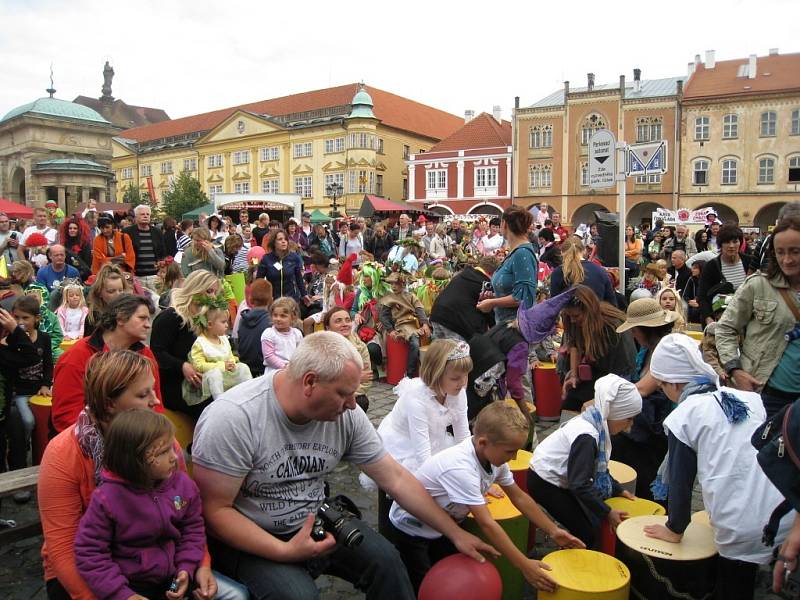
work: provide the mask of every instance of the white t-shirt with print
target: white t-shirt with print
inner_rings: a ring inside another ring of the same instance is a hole
[[[414,474],[437,503],[441,507],[457,521],[462,521],[469,514],[469,506],[486,505],[484,496],[494,482],[507,487],[515,482],[507,463],[497,467],[490,465],[489,470],[480,465],[471,437],[452,447],[442,451],[426,460]],[[390,511],[390,520],[397,529],[409,535],[431,539],[440,538],[442,534],[425,524],[394,502]]]

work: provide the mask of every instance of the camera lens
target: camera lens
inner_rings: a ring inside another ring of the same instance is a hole
[[[363,540],[363,535],[359,528],[348,521],[342,524],[337,537],[339,543],[345,547],[353,548],[359,545]]]

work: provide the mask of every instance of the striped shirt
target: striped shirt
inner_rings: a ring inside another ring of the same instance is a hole
[[[184,234],[181,234],[176,243],[177,252],[183,252],[187,246],[191,243],[191,237]]]
[[[140,229],[138,233],[139,235],[139,248],[136,257],[136,267],[135,271],[137,276],[146,276],[155,275],[157,271],[153,241],[150,227],[145,231]]]
[[[721,261],[721,269],[723,277],[727,282],[731,283],[735,291],[743,284],[746,278],[746,273],[742,262],[737,256],[737,262],[731,265],[722,260]]]

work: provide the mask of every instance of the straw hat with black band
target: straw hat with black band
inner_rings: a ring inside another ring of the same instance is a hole
[[[616,333],[622,333],[635,327],[658,327],[675,322],[678,317],[677,313],[663,309],[655,298],[643,298],[632,301],[627,310],[627,316],[626,321],[616,328]]]

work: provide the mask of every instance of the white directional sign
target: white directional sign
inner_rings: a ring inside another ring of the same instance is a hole
[[[626,174],[628,176],[659,174],[664,174],[667,170],[667,142],[664,140],[655,142],[635,144],[628,146],[628,156]]]
[[[616,183],[616,141],[614,136],[609,130],[599,129],[589,139],[589,186],[594,189],[612,188]]]

